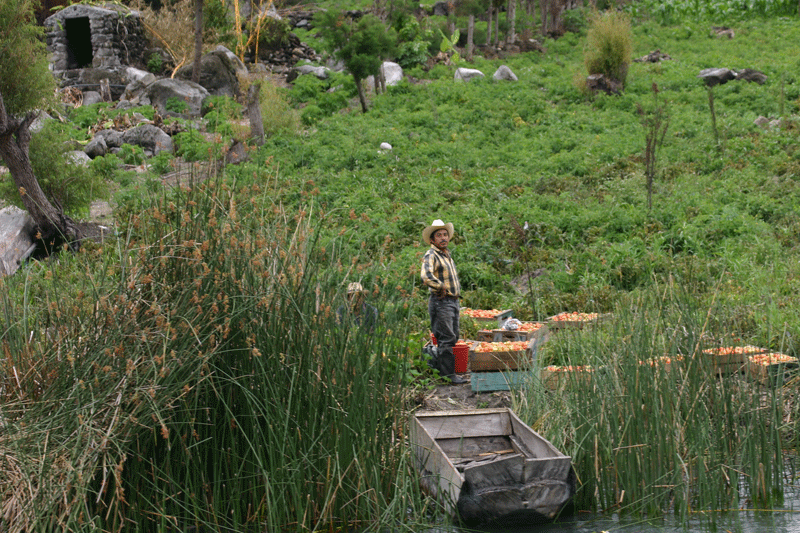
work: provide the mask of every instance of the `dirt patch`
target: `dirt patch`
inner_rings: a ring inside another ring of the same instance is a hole
[[[456,410],[463,410],[484,408],[511,407],[511,397],[510,392],[506,391],[487,392],[479,393],[472,391],[471,384],[467,383],[460,385],[439,385],[434,389],[421,394],[417,400],[422,410],[431,411]],[[464,374],[462,378],[469,379],[469,374]]]

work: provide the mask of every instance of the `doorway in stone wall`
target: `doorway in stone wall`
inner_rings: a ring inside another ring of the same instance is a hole
[[[93,57],[91,39],[91,29],[89,17],[76,17],[64,19],[67,42],[67,69],[73,69],[86,68],[92,66]]]

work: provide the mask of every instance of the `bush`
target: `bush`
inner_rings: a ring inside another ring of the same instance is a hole
[[[286,99],[276,86],[273,83],[265,82],[261,84],[259,98],[261,112],[265,135],[270,136],[280,132],[296,132],[300,126],[300,116],[295,110],[291,108]]]
[[[61,206],[66,214],[73,215],[87,211],[92,201],[108,197],[109,191],[102,175],[94,172],[82,164],[73,162],[70,157],[69,136],[67,126],[57,121],[48,121],[40,132],[33,135],[30,146],[29,154],[34,173],[43,191],[50,201]],[[11,203],[21,206],[21,197],[12,179],[0,181],[0,197]]]
[[[632,33],[629,15],[615,11],[608,11],[601,13],[596,13],[592,16],[587,36],[587,41],[584,53],[584,62],[589,74],[601,74],[610,79],[619,82],[624,86],[632,56]]]

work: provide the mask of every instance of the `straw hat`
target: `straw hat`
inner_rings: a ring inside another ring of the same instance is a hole
[[[442,220],[438,219],[434,220],[432,224],[423,230],[422,234],[423,242],[426,244],[431,244],[430,239],[431,235],[436,231],[440,229],[447,229],[450,239],[452,239],[454,235],[454,227],[452,223],[445,224]]]
[[[357,282],[353,282],[348,285],[347,290],[347,294],[357,293],[361,293],[364,292],[363,286],[359,283]]]

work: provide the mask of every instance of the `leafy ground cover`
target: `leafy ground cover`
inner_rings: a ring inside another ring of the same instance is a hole
[[[546,51],[472,62],[487,78],[466,83],[453,82],[453,67],[439,65],[370,99],[370,112],[362,113],[351,84],[332,97],[327,83],[305,80],[277,93],[303,110],[317,106],[301,131],[279,127],[246,163],[230,167],[201,188],[190,176],[174,194],[159,185],[173,162],[162,157],[144,181],[120,170],[111,158],[95,163],[117,186],[118,240],[27,267],[2,283],[3,360],[0,479],[9,528],[36,530],[168,530],[193,527],[247,529],[257,523],[272,529],[358,528],[368,524],[415,531],[440,517],[418,491],[403,445],[404,418],[431,381],[418,352],[427,335],[424,295],[418,282],[422,229],[437,217],[456,224],[454,251],[469,308],[511,309],[523,320],[541,320],[562,311],[611,312],[616,319],[583,334],[557,336],[542,353],[547,362],[605,367],[586,388],[550,395],[534,384],[514,397],[516,410],[574,459],[582,488],[576,501],[582,510],[618,509],[624,492],[631,511],[646,514],[735,506],[741,482],[755,502],[768,507],[781,501],[781,447],[796,447],[797,405],[792,387],[767,392],[717,377],[691,356],[707,345],[747,343],[797,355],[798,215],[798,19],[794,18],[734,20],[735,38],[719,40],[709,29],[728,20],[695,20],[668,25],[641,17],[634,20],[634,58],[661,49],[672,61],[631,64],[623,95],[588,95],[576,82],[584,77],[582,32],[544,41]],[[381,312],[381,334],[364,337],[335,323],[344,287],[359,280]],[[656,165],[651,208],[646,190],[643,123],[659,103],[667,106],[669,125]],[[188,131],[175,141],[182,159],[206,159],[237,133],[217,114],[209,137]],[[753,68],[769,76],[765,85],[735,81],[712,89],[717,131],[712,128],[709,91],[696,76],[708,67]],[[639,360],[684,354],[686,365],[644,375]],[[499,64],[507,64],[520,78],[517,83],[490,80]],[[781,121],[767,128],[753,124],[759,115]],[[465,318],[462,336],[473,335],[478,326]],[[141,164],[140,154],[128,153],[128,165]]]

